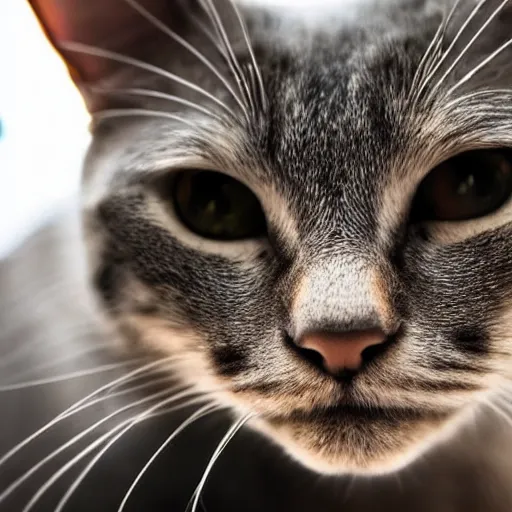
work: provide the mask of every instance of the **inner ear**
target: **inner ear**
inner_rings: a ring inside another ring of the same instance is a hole
[[[181,13],[183,6],[180,1],[152,0],[85,0],[29,0],[45,31],[50,40],[65,59],[75,81],[78,85],[97,82],[113,71],[115,64],[111,61],[93,56],[66,51],[63,45],[67,42],[76,42],[136,57],[142,52],[154,29],[135,7],[138,5],[166,24],[179,26],[182,21]]]

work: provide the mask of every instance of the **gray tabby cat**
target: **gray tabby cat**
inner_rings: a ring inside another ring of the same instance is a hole
[[[512,496],[512,1],[493,0],[361,0],[324,6],[273,8],[214,0],[30,0],[46,32],[63,55],[91,113],[93,142],[85,162],[80,212],[72,212],[32,238],[0,267],[2,306],[0,310],[1,339],[0,510],[5,511],[382,511],[511,512]]]

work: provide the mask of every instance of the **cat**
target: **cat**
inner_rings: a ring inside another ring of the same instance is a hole
[[[280,6],[222,0],[29,0],[45,32],[62,55],[91,115],[92,144],[85,160],[80,198],[1,264],[0,511],[50,511],[383,511],[510,512],[512,506],[512,271],[512,2],[499,0],[359,0]]]

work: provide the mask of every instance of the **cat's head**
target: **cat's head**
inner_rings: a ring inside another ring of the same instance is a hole
[[[307,466],[323,472],[384,472],[403,466],[457,428],[487,402],[512,387],[512,84],[511,5],[495,1],[420,1],[330,2],[330,8],[285,9],[242,6],[236,11],[227,0],[31,0],[49,35],[62,52],[94,118],[94,140],[85,165],[83,189],[84,223],[93,285],[109,318],[115,322],[128,347],[141,347],[176,356],[178,372],[185,381],[242,411],[258,414],[254,424]]]

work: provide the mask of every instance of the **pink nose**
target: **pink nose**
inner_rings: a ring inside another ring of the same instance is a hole
[[[358,370],[364,361],[362,355],[365,349],[384,343],[388,337],[380,329],[371,329],[371,330],[347,332],[345,333],[313,333],[304,336],[299,344],[302,348],[311,350],[316,352],[322,356],[325,369],[332,374],[338,373],[344,370]]]

